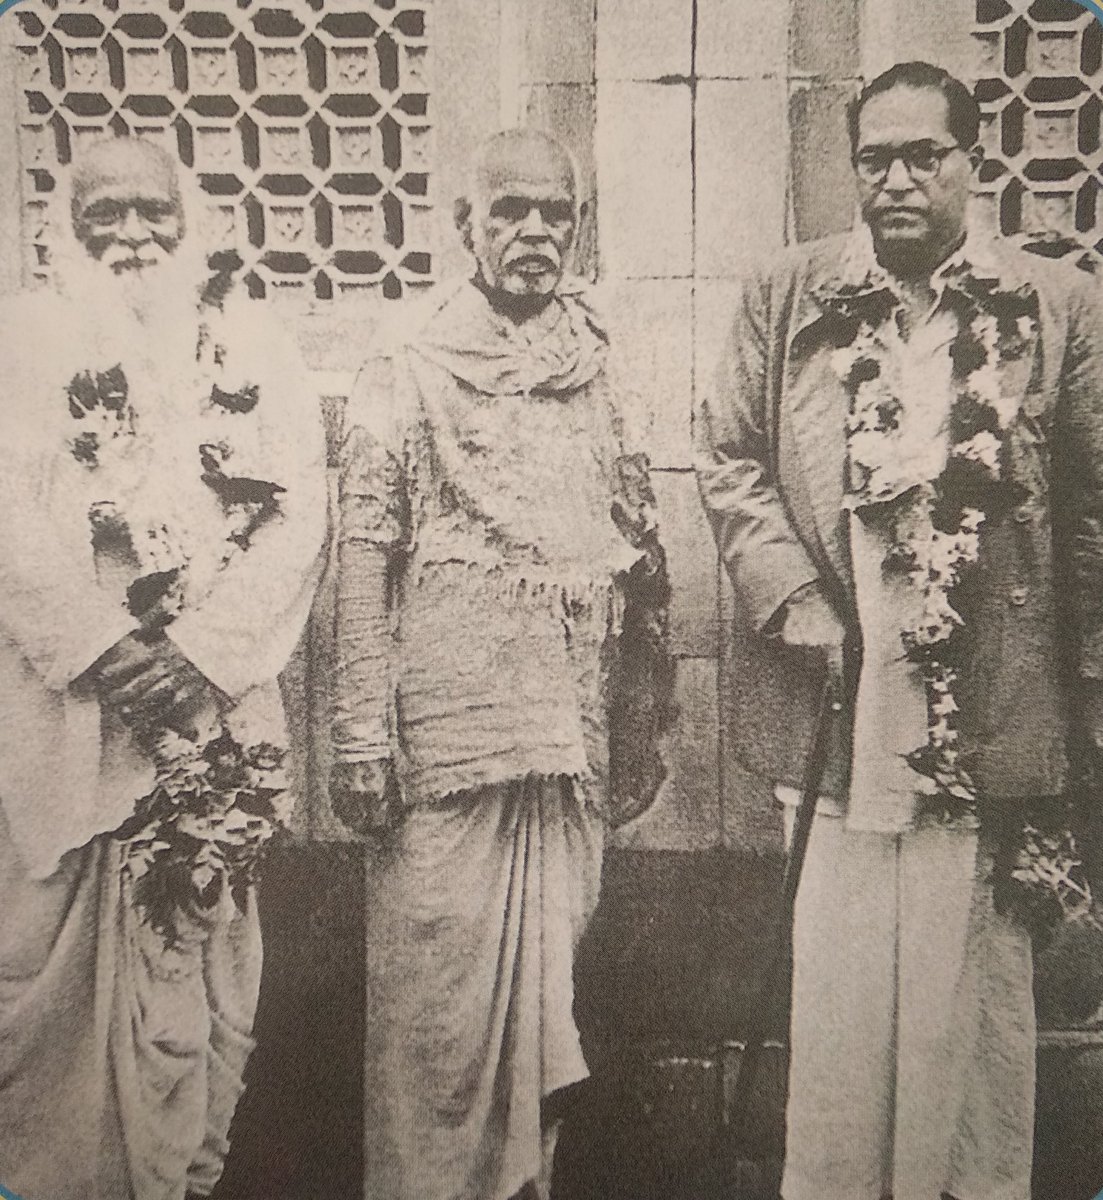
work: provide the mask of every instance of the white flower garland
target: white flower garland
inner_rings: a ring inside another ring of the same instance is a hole
[[[1007,429],[1016,414],[1015,400],[1004,396],[1000,378],[1001,340],[997,316],[980,309],[969,321],[964,335],[978,361],[958,379],[950,420],[957,439],[949,446],[946,469],[934,480],[916,482],[910,472],[901,424],[902,402],[897,391],[891,344],[895,331],[891,315],[879,324],[860,319],[853,340],[832,352],[831,363],[849,395],[847,435],[850,484],[847,505],[853,510],[890,504],[893,544],[885,568],[900,570],[919,597],[919,617],[900,630],[905,653],[923,672],[928,712],[928,742],[909,756],[910,766],[934,780],[946,807],[943,819],[976,827],[976,788],[961,763],[956,719],[960,709],[954,692],[959,678],[946,652],[950,641],[966,623],[952,600],[956,589],[980,556],[981,530],[989,516],[983,505],[969,502],[979,485],[997,489],[1002,479],[1001,452]],[[954,496],[954,471],[964,466],[972,479],[969,492]],[[1016,336],[1027,343],[1034,334],[1033,318],[1019,317]],[[956,514],[953,528],[940,527],[935,515],[941,508]]]
[[[244,746],[234,740],[213,693],[202,712],[196,713],[186,736],[166,724],[168,713],[140,718],[119,712],[156,768],[153,790],[136,800],[134,815],[114,834],[126,847],[125,867],[142,917],[172,945],[180,940],[188,919],[214,908],[226,890],[242,905],[245,890],[255,879],[264,848],[278,830],[289,825],[292,802],[284,767],[286,749],[265,744]],[[143,637],[154,637],[184,611],[197,566],[180,540],[166,527],[161,505],[137,466],[150,452],[150,433],[133,408],[129,381],[121,364],[104,370],[79,370],[64,390],[71,422],[66,448],[95,496],[87,512],[93,548],[134,572],[128,598],[131,614],[142,621]],[[226,347],[218,342],[211,307],[198,304],[194,371],[178,382],[195,393],[195,472],[211,494],[209,522],[198,531],[225,547],[213,569],[223,570],[234,555],[248,552],[254,532],[279,512],[280,485],[229,474],[236,461],[227,441],[207,442],[213,428],[205,415],[216,409],[229,414],[249,414],[261,399],[257,384],[229,376]]]
[[[906,658],[923,673],[928,715],[927,742],[907,759],[914,770],[936,782],[937,795],[922,798],[919,819],[966,829],[978,827],[978,791],[962,764],[958,738],[957,659],[967,621],[955,603],[955,591],[980,560],[982,528],[1022,499],[1021,489],[1004,474],[1004,443],[1018,412],[1018,397],[1002,388],[1001,365],[1027,353],[1037,335],[1036,297],[1028,286],[1009,293],[992,280],[975,277],[967,264],[956,270],[956,291],[969,307],[953,346],[955,394],[950,413],[951,441],[943,470],[932,480],[907,476],[907,447],[900,431],[902,406],[895,382],[892,346],[899,303],[884,278],[871,272],[860,284],[827,285],[816,294],[822,308],[840,324],[846,341],[831,353],[831,363],[850,399],[847,426],[850,510],[877,507],[887,517],[893,542],[883,567],[906,578],[917,599],[918,616],[900,630]],[[1061,797],[1034,804],[1014,844],[1002,843],[993,882],[998,905],[1009,904],[1035,935],[1046,936],[1060,920],[1085,920],[1103,929],[1071,828],[1069,799]]]

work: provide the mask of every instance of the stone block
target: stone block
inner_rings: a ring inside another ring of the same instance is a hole
[[[306,364],[315,372],[344,372],[348,377],[349,385],[369,355],[376,332],[385,322],[394,320],[399,309],[407,301],[386,301],[378,296],[358,307],[355,314],[337,313],[316,310],[306,313],[285,315],[285,323],[294,331]]]
[[[576,1013],[588,1060],[596,1074],[617,1070],[632,1051],[656,1049],[664,1053],[716,1055],[722,1044],[745,1038],[753,1015],[758,1015],[765,971],[781,914],[781,856],[752,855],[721,848],[701,853],[610,851],[606,857],[600,902],[576,960]],[[787,994],[781,988],[771,1006],[770,1039],[784,1038],[787,1026]],[[664,1193],[630,1192],[625,1200],[635,1200]],[[594,1200],[606,1200],[606,1194],[598,1192]]]
[[[767,76],[784,77],[787,71],[789,34],[789,4],[741,4],[726,0],[698,0],[696,40],[696,67],[699,78],[755,79]]]
[[[700,501],[694,474],[690,471],[675,472],[655,471],[652,478],[658,502],[659,516],[674,596],[671,611],[671,637],[674,654],[685,657],[715,657],[718,652],[718,577],[717,554],[712,532]]]
[[[972,81],[977,73],[976,47],[972,37],[976,22],[976,5],[974,0],[939,0],[936,6],[911,0],[866,0],[867,4],[892,10],[895,25],[893,51],[890,59],[877,64],[881,71],[894,61],[926,60],[941,66],[965,81]],[[931,11],[937,6],[937,16]]]
[[[298,843],[274,845],[265,860],[258,897],[264,948],[264,968],[255,1023],[256,1049],[249,1060],[248,1086],[234,1114],[228,1161],[210,1200],[271,1200],[275,1197],[349,1198],[363,1195],[365,1018],[365,855],[363,847]]]
[[[623,380],[622,404],[628,446],[645,448],[654,468],[689,467],[691,459],[689,439],[693,382],[693,314],[692,283],[688,280],[625,280],[604,287],[600,303],[608,314],[618,377]]]
[[[860,72],[861,39],[860,0],[793,0],[791,8],[792,16],[791,60],[794,72],[830,79],[855,78]],[[932,24],[930,10],[926,7],[926,21]]]
[[[525,50],[522,83],[592,83],[594,76],[594,0],[528,0],[525,16]]]
[[[693,0],[597,0],[596,76],[601,81],[652,80],[674,76],[687,77],[691,71]]]
[[[685,659],[678,663],[676,693],[678,716],[669,751],[669,774],[654,805],[647,813],[617,830],[612,836],[611,843],[614,848],[641,851],[697,851],[716,846],[720,839],[720,820],[718,796],[717,662],[711,659]]]
[[[691,93],[688,84],[598,83],[596,149],[600,210],[600,256],[603,276],[615,278],[665,278],[691,275],[693,266],[691,140]]]
[[[1037,1109],[1035,1130],[1034,1197],[1089,1198],[1096,1194],[1103,1183],[1103,1044],[1103,1036],[1096,1032],[1079,1037],[1072,1035],[1043,1046],[1038,1058]]]
[[[729,751],[728,722],[738,719],[738,713],[721,704],[721,811],[724,845],[745,853],[782,855],[784,848],[783,812],[775,802],[772,785],[746,768]]]
[[[698,88],[697,108],[696,263],[698,277],[723,276],[736,273],[752,249],[758,252],[783,244],[786,221],[786,192],[788,133],[785,120],[786,86],[783,81],[703,81]]]
[[[795,89],[790,98],[789,118],[791,142],[791,188],[794,231],[799,242],[852,229],[857,217],[857,206],[851,166],[846,112],[847,104],[857,90],[857,84],[817,85]]]

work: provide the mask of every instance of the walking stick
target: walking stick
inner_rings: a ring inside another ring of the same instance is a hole
[[[773,1002],[786,975],[791,951],[795,902],[829,751],[829,735],[832,717],[839,709],[834,680],[828,675],[823,686],[812,742],[805,764],[799,802],[782,882],[782,908],[773,953],[752,1007],[743,1053],[740,1057],[733,1086],[729,1120],[730,1145],[736,1145],[745,1137],[751,1097],[762,1060]]]

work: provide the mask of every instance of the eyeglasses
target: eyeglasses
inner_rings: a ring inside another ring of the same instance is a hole
[[[895,161],[901,161],[912,181],[917,184],[928,182],[939,174],[944,160],[956,150],[960,149],[959,145],[941,146],[925,141],[917,141],[898,146],[868,146],[859,151],[854,158],[855,170],[860,179],[871,184],[882,184],[887,177]]]

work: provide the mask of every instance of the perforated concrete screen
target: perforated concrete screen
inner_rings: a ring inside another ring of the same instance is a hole
[[[1101,115],[1103,111],[1103,26],[1095,16],[1070,0],[977,0],[975,38],[979,48],[977,93],[985,112],[982,138],[986,159],[981,169],[978,215],[993,229],[1053,254],[1090,251],[1085,261],[1095,267],[1103,250],[1103,212],[1101,208]]]
[[[111,131],[157,140],[194,171],[210,203],[206,238],[211,248],[240,254],[251,292],[264,296],[283,291],[332,304],[373,293],[394,299],[432,280],[430,216],[432,173],[430,89],[430,3],[400,0],[26,0],[7,18],[18,22],[24,202],[24,237],[30,275],[48,275],[59,176],[83,142]]]

